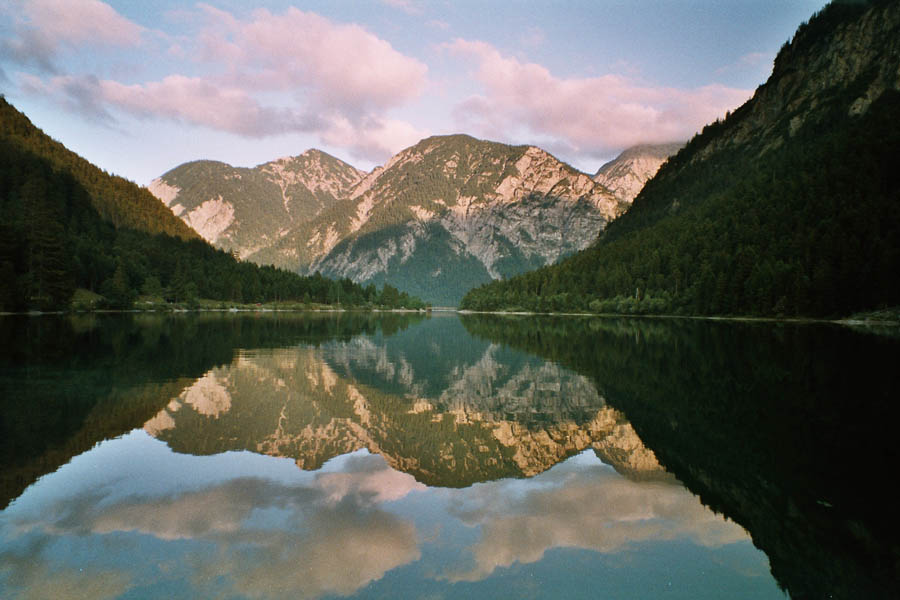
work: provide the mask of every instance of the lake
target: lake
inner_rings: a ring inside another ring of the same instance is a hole
[[[700,320],[347,313],[209,313],[0,317],[0,459],[0,598],[865,598],[900,598],[900,520],[890,482],[896,474],[900,338],[831,324],[748,323]]]

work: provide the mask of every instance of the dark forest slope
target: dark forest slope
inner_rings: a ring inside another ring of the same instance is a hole
[[[472,290],[461,305],[469,309],[591,310],[600,312],[833,316],[900,303],[900,19],[900,2],[895,0],[858,4],[831,4],[802,26],[776,57],[772,76],[747,103],[723,120],[708,126],[658,171],[625,214],[610,224],[595,245],[560,264]]]
[[[147,190],[121,177],[108,174],[48,136],[0,96],[0,136],[6,148],[15,153],[26,153],[46,160],[54,171],[68,173],[88,194],[91,203],[102,217],[117,227],[127,227],[153,234],[162,233],[186,239],[199,239],[199,235],[178,218],[154,196]]]

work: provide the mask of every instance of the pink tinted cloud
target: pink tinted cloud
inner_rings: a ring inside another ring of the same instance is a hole
[[[65,110],[71,113],[75,113],[92,121],[113,127],[115,123],[114,117],[109,113],[99,92],[100,82],[96,77],[90,76],[75,77],[71,76],[54,76],[48,82],[39,77],[28,74],[19,74],[19,84],[22,90],[29,95],[46,97],[54,101]]]
[[[348,117],[361,116],[372,110],[382,110],[401,105],[417,97],[425,87],[427,72],[426,65],[393,49],[391,45],[358,25],[335,23],[319,15],[291,7],[282,14],[274,14],[265,9],[256,10],[249,21],[241,21],[221,10],[204,6],[209,22],[200,37],[201,55],[206,61],[224,64],[233,80],[245,86],[251,85],[270,90],[290,90],[303,93],[314,105],[337,109]]]
[[[128,85],[112,80],[101,80],[93,76],[59,75],[45,80],[32,75],[20,75],[20,81],[24,91],[33,95],[43,95],[69,110],[89,119],[114,126],[116,120],[107,109],[115,108],[139,118],[163,118],[228,132],[247,137],[259,137],[304,129],[299,118],[288,110],[265,107],[241,89],[222,87],[201,78],[191,78],[178,75],[169,76],[159,81]]]
[[[117,13],[112,7],[98,0],[26,0],[18,4],[17,10],[10,10],[15,20],[14,34],[1,44],[0,53],[22,64],[29,64],[43,70],[53,72],[57,70],[55,64],[56,56],[61,46],[96,46],[100,45],[129,46],[139,44],[145,29]]]
[[[114,108],[139,118],[162,118],[251,138],[293,133],[314,133],[326,144],[347,149],[354,157],[375,161],[382,160],[428,135],[406,122],[372,115],[362,119],[351,120],[332,110],[315,113],[286,107],[273,107],[264,105],[246,91],[236,87],[230,87],[201,78],[172,75],[158,81],[127,85],[111,80],[100,80],[92,76],[55,76],[46,81],[36,76],[25,75],[20,78],[25,92],[48,97],[69,110],[98,122],[114,126],[115,119],[108,109]]]
[[[243,90],[221,86],[202,78],[194,78],[177,75],[171,75],[159,81],[130,85],[108,80],[99,82],[99,94],[108,103],[140,117],[163,117],[249,137],[261,137],[297,129],[290,112],[285,109],[265,107]]]
[[[358,123],[339,117],[334,117],[326,120],[327,126],[320,133],[322,140],[329,145],[347,148],[353,156],[374,161],[382,161],[401,150],[410,146],[429,135],[428,131],[419,129],[405,121],[387,118],[374,117]]]
[[[473,62],[476,77],[484,92],[457,103],[455,114],[460,123],[494,137],[506,137],[523,128],[533,135],[551,137],[557,146],[568,146],[571,151],[599,156],[639,143],[684,140],[708,123],[744,102],[752,92],[715,84],[692,89],[647,86],[618,75],[566,79],[557,77],[543,66],[503,55],[489,43],[457,39],[445,46],[450,52]]]
[[[427,66],[403,54],[359,25],[335,23],[321,16],[291,8],[278,15],[262,8],[243,18],[202,3],[196,10],[180,15],[196,29],[192,35],[166,41],[169,54],[193,57],[206,73],[194,76],[172,73],[158,80],[129,84],[88,75],[61,74],[43,79],[30,75],[19,76],[25,92],[47,95],[68,109],[103,123],[115,123],[114,109],[141,118],[162,118],[254,138],[298,132],[316,135],[325,143],[347,148],[356,157],[378,162],[428,134],[404,122],[388,117],[388,112],[417,98],[426,86]],[[26,13],[40,42],[56,31],[57,25],[50,16],[54,1],[42,0],[27,4],[33,12]],[[120,16],[97,0],[83,0],[88,11],[104,27],[115,27]],[[106,43],[124,43],[139,36],[140,28],[121,25],[122,37],[110,34]],[[66,39],[77,41],[92,30],[73,17],[76,24]],[[51,57],[55,49],[50,43],[44,55]]]

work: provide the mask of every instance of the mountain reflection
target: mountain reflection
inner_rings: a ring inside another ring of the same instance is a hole
[[[330,458],[362,449],[384,456],[388,464],[430,485],[459,487],[497,478],[531,476],[588,447],[621,472],[643,480],[668,477],[619,412],[608,407],[588,379],[548,362],[469,337],[456,318],[439,318],[421,324],[408,336],[363,336],[295,347],[242,352],[229,364],[210,369],[143,426],[145,430],[179,452],[201,455],[240,449],[292,459],[303,469],[317,469]],[[417,339],[428,341],[411,349]]]
[[[655,596],[675,584],[682,597],[780,598],[766,561],[741,526],[708,509],[664,468],[607,395],[618,398],[620,381],[558,356],[516,349],[492,328],[486,332],[453,316],[334,314],[302,315],[236,315],[214,314],[0,321],[0,337],[22,342],[0,354],[4,407],[4,480],[14,501],[0,513],[0,597],[145,597],[316,598],[326,596],[395,597],[534,597]],[[595,347],[573,335],[586,352]],[[612,346],[625,360],[629,350]]]
[[[5,506],[39,476],[52,471],[101,440],[120,435],[144,423],[184,389],[217,365],[229,365],[240,348],[280,347],[303,343],[314,346],[325,340],[347,340],[360,335],[392,335],[425,318],[417,314],[318,313],[239,314],[203,313],[172,315],[141,314],[129,315],[77,315],[69,317],[4,316],[0,322],[0,506]]]

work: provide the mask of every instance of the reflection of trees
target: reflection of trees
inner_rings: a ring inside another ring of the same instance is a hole
[[[644,442],[655,452],[661,462],[711,507],[749,528],[756,544],[770,556],[773,573],[794,597],[896,597],[900,591],[900,547],[896,542],[900,527],[893,497],[884,489],[885,465],[895,464],[897,453],[893,430],[899,413],[900,375],[895,364],[900,342],[832,326],[665,320],[464,316],[463,323],[472,334],[538,354],[593,378],[609,405],[622,410]]]

